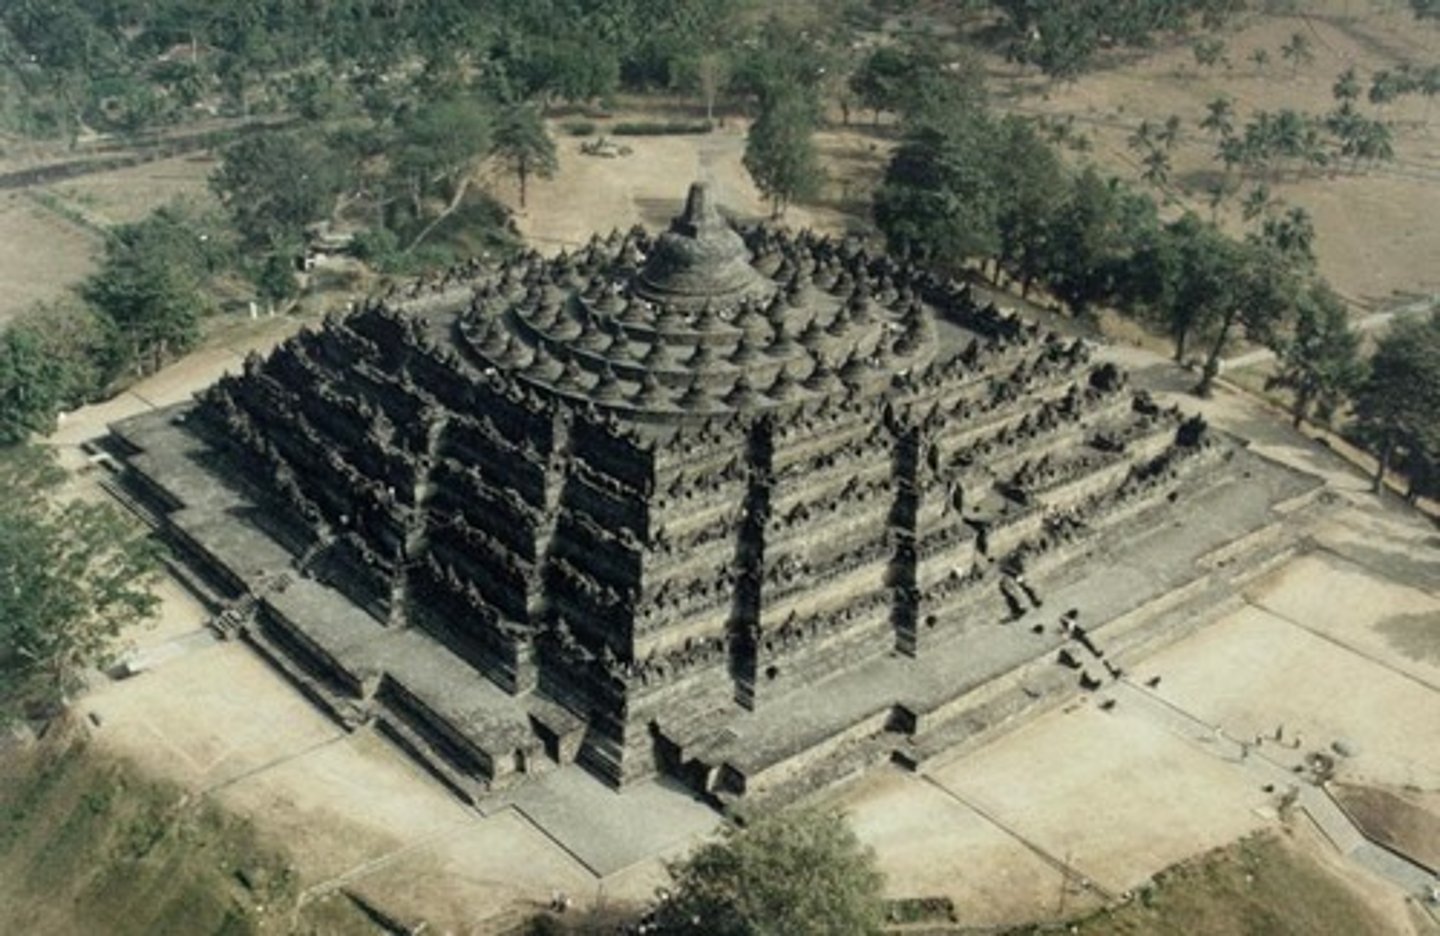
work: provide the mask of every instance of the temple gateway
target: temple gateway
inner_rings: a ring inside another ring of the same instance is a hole
[[[124,495],[148,513],[180,557],[179,569],[216,609],[215,628],[250,642],[337,720],[381,729],[470,799],[574,761],[616,788],[664,773],[721,806],[786,798],[883,759],[913,764],[1000,721],[1034,699],[1117,675],[1093,644],[1095,626],[1202,571],[1215,550],[1271,523],[1274,504],[1301,494],[1302,483],[1130,387],[1114,365],[1092,363],[1088,347],[974,299],[966,287],[844,240],[731,226],[698,184],[667,231],[615,233],[549,259],[528,252],[498,265],[475,263],[392,293],[296,337],[184,404],[113,426]],[[1077,613],[1091,629],[1090,654],[1068,649]],[[1172,534],[1178,499],[1205,521]],[[1235,494],[1242,472],[1256,495],[1226,514]]]

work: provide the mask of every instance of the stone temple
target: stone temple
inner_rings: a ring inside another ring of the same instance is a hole
[[[1072,601],[1091,630],[1180,587],[1229,588],[1212,573],[1257,545],[1306,484],[1129,387],[1121,370],[1092,362],[1090,348],[973,299],[968,288],[842,240],[731,227],[699,184],[665,233],[614,233],[572,253],[462,266],[306,331],[185,404],[115,425],[109,447],[123,462],[122,488],[172,543],[190,582],[214,604],[218,629],[249,641],[337,720],[380,729],[470,800],[570,762],[615,787],[666,774],[720,806],[783,800],[884,759],[914,764],[997,723],[1035,699],[1117,675],[1089,638],[1074,652],[1056,620]]]

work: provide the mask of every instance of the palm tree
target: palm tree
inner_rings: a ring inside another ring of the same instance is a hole
[[[1368,95],[1368,100],[1380,110],[1393,101],[1408,90],[1410,85],[1405,76],[1383,69],[1374,73]]]
[[[1292,75],[1297,74],[1300,66],[1312,62],[1314,57],[1309,39],[1301,33],[1295,32],[1280,50],[1282,58],[1291,62],[1292,66]]]
[[[1224,165],[1226,179],[1228,179],[1235,166],[1242,164],[1247,160],[1246,142],[1241,138],[1232,135],[1223,137],[1218,144],[1217,155]]]
[[[1272,126],[1271,139],[1274,149],[1282,159],[1296,160],[1304,155],[1304,142],[1309,121],[1306,116],[1290,108],[1285,108],[1276,113]]]
[[[1169,180],[1171,168],[1169,156],[1165,150],[1158,148],[1152,148],[1141,161],[1145,168],[1142,174],[1143,179],[1158,188],[1163,188]]]
[[[1156,133],[1156,139],[1167,151],[1172,149],[1179,140],[1182,122],[1180,116],[1171,114],[1166,120],[1162,128]]]
[[[1394,160],[1393,135],[1389,124],[1378,120],[1364,121],[1360,135],[1357,141],[1355,158],[1357,162],[1362,159],[1374,163]]]
[[[1282,216],[1265,218],[1258,236],[1252,234],[1252,240],[1273,247],[1283,256],[1300,266],[1313,266],[1315,259],[1313,251],[1315,236],[1313,221],[1309,213],[1303,207],[1293,206]]]
[[[1276,206],[1277,202],[1272,198],[1270,188],[1262,183],[1253,187],[1246,195],[1242,203],[1242,217],[1248,221],[1267,214]]]
[[[1428,124],[1430,113],[1430,108],[1434,97],[1440,94],[1440,63],[1426,67],[1419,75],[1417,83],[1418,90],[1426,99],[1425,111],[1423,121]]]
[[[1229,136],[1233,131],[1233,102],[1228,96],[1219,95],[1209,101],[1206,106],[1207,114],[1200,124],[1201,128],[1222,139]]]
[[[1207,203],[1210,210],[1210,219],[1212,224],[1218,223],[1218,214],[1226,199],[1235,193],[1237,186],[1233,184],[1228,176],[1208,186],[1206,190],[1208,198]]]
[[[1362,89],[1354,66],[1348,68],[1338,76],[1337,80],[1332,86],[1332,94],[1337,101],[1344,102],[1357,100]]]
[[[1127,139],[1127,145],[1134,150],[1149,150],[1153,147],[1156,136],[1155,128],[1147,118],[1141,122]]]

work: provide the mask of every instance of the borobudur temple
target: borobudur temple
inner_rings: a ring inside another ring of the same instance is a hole
[[[214,627],[249,641],[338,720],[383,730],[469,799],[574,761],[614,787],[669,774],[720,806],[790,796],[881,760],[915,763],[998,722],[1036,698],[1105,678],[1099,654],[1065,650],[1081,620],[1093,629],[1181,587],[1228,588],[1213,572],[1262,542],[1285,506],[1314,487],[1129,387],[1123,371],[1091,360],[1090,348],[974,298],[967,287],[841,239],[730,225],[698,184],[665,233],[615,232],[573,252],[463,265],[309,329],[184,404],[112,426],[124,495],[150,515],[182,561],[179,568],[216,609]]]

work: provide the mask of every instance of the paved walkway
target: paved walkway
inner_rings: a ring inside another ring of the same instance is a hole
[[[1302,766],[1307,751],[1285,747],[1283,742],[1233,738],[1225,734],[1220,726],[1209,723],[1126,678],[1107,689],[1122,706],[1133,707],[1168,730],[1245,769],[1259,786],[1271,785],[1278,794],[1293,788],[1297,795],[1295,805],[1302,808],[1336,850],[1365,869],[1401,887],[1408,894],[1424,894],[1435,879],[1424,868],[1368,840],[1336,802],[1324,786],[1315,784],[1293,768]]]

